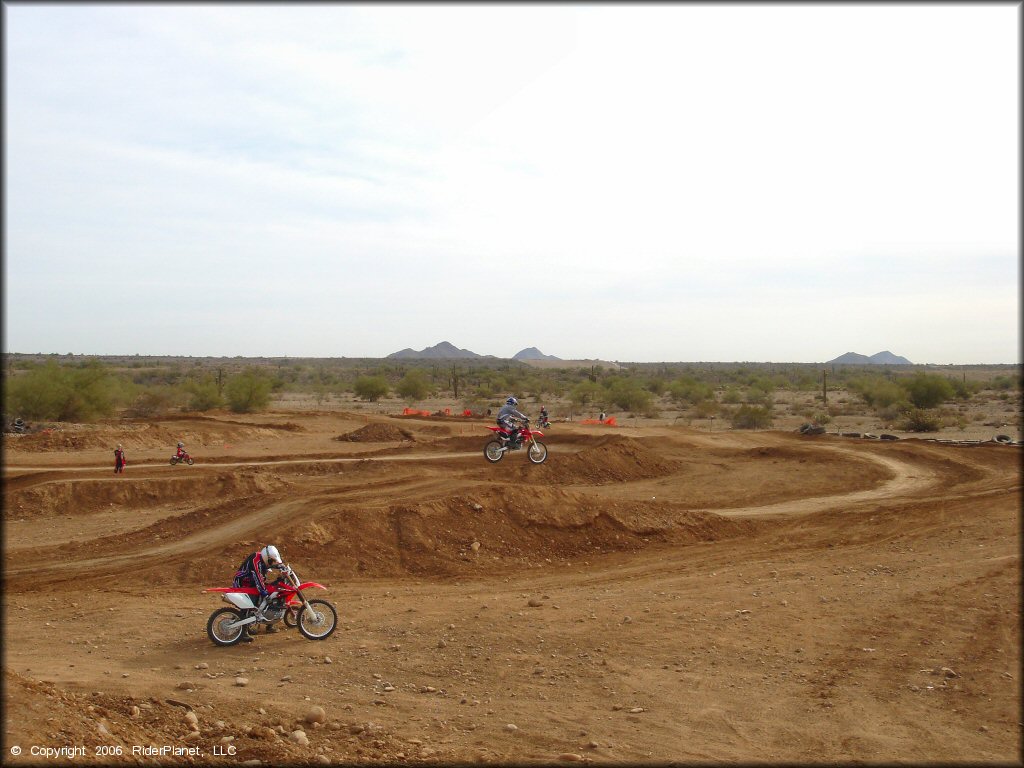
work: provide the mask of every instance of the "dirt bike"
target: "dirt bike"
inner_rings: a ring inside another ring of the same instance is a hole
[[[538,425],[542,428],[550,428],[551,425],[549,419],[546,417],[541,417]]]
[[[494,434],[495,439],[487,443],[484,448],[484,456],[490,463],[497,463],[511,450],[517,450],[521,447],[527,447],[527,457],[531,463],[540,464],[546,460],[548,453],[547,447],[535,438],[538,436],[544,436],[542,432],[529,429],[529,422],[518,432],[521,439],[517,445],[513,446],[510,441],[511,435],[505,428],[494,426],[488,427]]]
[[[187,452],[180,455],[175,454],[170,457],[170,464],[173,466],[179,463],[185,463],[191,466],[195,462]]]
[[[315,582],[301,582],[292,568],[285,564],[276,567],[281,573],[280,577],[269,585],[272,589],[266,606],[261,613],[257,604],[259,590],[253,587],[206,588],[203,593],[220,593],[225,601],[234,607],[216,609],[210,616],[207,625],[208,636],[216,645],[229,646],[239,642],[260,624],[270,625],[281,619],[290,628],[297,627],[303,636],[311,640],[323,640],[330,636],[337,628],[337,611],[329,601],[306,598],[302,591],[311,588],[327,589],[323,585]]]

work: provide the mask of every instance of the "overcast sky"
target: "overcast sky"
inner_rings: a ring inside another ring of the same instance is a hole
[[[531,345],[558,357],[642,361],[826,361],[843,353],[891,351],[918,363],[1019,363],[1020,6],[1012,5],[343,5],[46,5],[5,3],[5,351],[25,353],[373,357],[441,342],[506,358]]]

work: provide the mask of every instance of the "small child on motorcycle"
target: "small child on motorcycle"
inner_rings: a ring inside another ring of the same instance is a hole
[[[510,445],[515,448],[520,446],[521,442],[521,436],[519,428],[515,423],[516,420],[523,422],[527,422],[530,420],[524,414],[517,410],[518,401],[514,396],[510,396],[506,401],[505,405],[499,410],[497,417],[497,425],[507,430],[510,434]]]

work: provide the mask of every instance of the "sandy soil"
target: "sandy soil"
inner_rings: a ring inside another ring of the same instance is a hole
[[[618,427],[555,423],[546,433],[548,463],[532,466],[521,451],[492,466],[484,460],[485,421],[408,417],[309,410],[80,426],[4,440],[4,761],[10,764],[131,763],[588,762],[1021,762],[1020,547],[1021,446],[991,442],[961,445],[914,439],[879,441],[781,431],[739,432],[657,424]],[[338,632],[319,643],[287,630],[227,649],[214,646],[205,634],[207,616],[224,603],[200,590],[228,584],[238,562],[263,543],[275,543],[302,577],[323,582],[340,615]],[[184,439],[197,464],[171,467],[167,460],[177,439]],[[123,442],[129,463],[124,475],[113,475],[112,447]],[[83,748],[86,756],[52,760],[38,751]],[[138,747],[178,749],[178,754],[132,754]]]

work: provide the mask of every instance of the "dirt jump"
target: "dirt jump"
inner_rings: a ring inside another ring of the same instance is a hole
[[[179,764],[799,762],[1020,763],[1021,446],[1004,444],[948,445],[920,440],[874,441],[776,431],[722,431],[561,423],[545,431],[548,460],[534,466],[520,450],[492,466],[483,457],[488,420],[416,419],[333,412],[275,412],[98,425],[4,438],[4,760],[5,764],[133,763]],[[226,604],[203,588],[229,586],[237,564],[264,544],[274,544],[302,578],[322,583],[338,612],[338,630],[321,642],[284,627],[230,647],[215,646],[206,635],[207,616]],[[186,442],[194,466],[167,463],[177,439]],[[114,475],[112,448],[123,443],[128,467]]]

